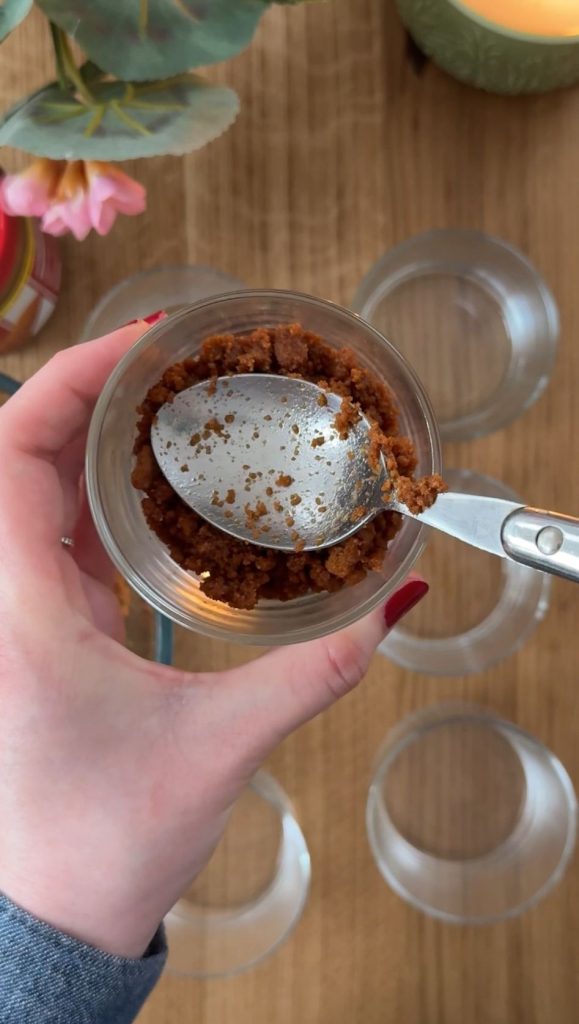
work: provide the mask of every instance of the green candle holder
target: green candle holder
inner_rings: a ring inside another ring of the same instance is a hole
[[[579,81],[579,36],[566,39],[520,33],[491,23],[468,9],[458,0],[396,0],[402,21],[422,51],[444,70],[459,80],[487,91],[502,94],[540,93],[569,86]]]

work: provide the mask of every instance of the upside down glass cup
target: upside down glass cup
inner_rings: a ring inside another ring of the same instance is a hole
[[[289,797],[275,778],[261,768],[255,775],[237,801],[223,834],[209,862],[165,917],[164,923],[169,947],[167,967],[170,972],[197,978],[221,977],[249,970],[276,951],[290,936],[300,920],[308,899],[311,873],[310,854],[296,811]],[[154,612],[151,607],[130,590],[127,601],[122,593],[126,646],[141,657],[188,670],[195,641],[190,632],[176,630],[170,620]],[[0,373],[0,390],[4,382]]]
[[[86,477],[91,510],[102,541],[117,569],[147,602],[178,624],[214,638],[266,646],[306,641],[350,625],[385,601],[410,570],[423,548],[423,528],[408,518],[389,547],[381,571],[368,575],[361,583],[334,593],[318,593],[287,602],[264,600],[251,610],[239,610],[204,596],[198,579],[175,563],[164,546],[147,525],[141,507],[141,495],[130,483],[138,406],[149,389],[170,365],[196,353],[205,337],[218,333],[236,333],[273,325],[298,322],[337,348],[346,346],[392,390],[399,408],[399,433],[410,437],[416,449],[419,475],[439,472],[441,463],[439,434],[430,402],[416,374],[391,343],[358,316],[325,300],[286,291],[247,291],[209,298],[158,323],[131,348],[110,376],[94,411],[87,446]]]
[[[525,255],[507,242],[479,231],[460,229],[436,229],[408,238],[383,255],[368,271],[354,295],[352,307],[396,342],[418,372],[431,396],[443,440],[460,441],[488,435],[516,419],[540,396],[548,384],[555,361],[559,331],[558,307],[548,285]]]
[[[193,884],[164,918],[169,948],[167,967],[173,973],[202,978],[226,976],[250,969],[275,952],[289,937],[300,920],[308,900],[311,871],[310,856],[306,841],[289,798],[277,781],[267,771],[259,770],[235,805],[231,818],[210,862]]]
[[[83,328],[81,340],[86,341],[103,335],[134,319],[144,318],[158,310],[169,312],[180,306],[189,306],[202,299],[232,291],[238,291],[244,287],[242,282],[214,268],[200,265],[160,265],[124,278],[103,295],[89,314]]]
[[[392,890],[419,910],[453,924],[486,924],[514,917],[535,905],[562,877],[576,846],[577,803],[571,780],[563,765],[542,743],[512,723],[474,705],[456,702],[429,707],[401,721],[382,746],[369,790],[366,813],[368,837],[378,869]]]

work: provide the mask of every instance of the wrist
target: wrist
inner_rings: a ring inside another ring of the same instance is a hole
[[[0,874],[0,891],[17,906],[39,920],[76,940],[109,954],[130,959],[139,959],[144,955],[157,931],[163,915],[157,908],[141,908],[137,901],[127,900],[126,893],[121,903],[115,888],[91,884],[76,885],[69,879],[56,879],[40,884],[29,874],[25,879],[19,874],[1,869]]]

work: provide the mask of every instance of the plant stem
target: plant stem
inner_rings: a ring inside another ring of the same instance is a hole
[[[175,4],[180,11],[187,17],[195,22],[199,22],[200,18],[197,16],[185,6],[184,0],[174,0]]]
[[[145,136],[150,136],[152,133],[145,126],[135,119],[130,116],[121,106],[117,100],[112,100],[109,105],[118,118],[120,120],[133,131]]]
[[[66,70],[62,51],[61,40],[61,31],[51,20],[50,25],[51,36],[54,51],[57,76],[60,88],[64,91],[69,91],[70,85]]]
[[[139,38],[142,40],[146,37],[147,32],[149,11],[148,6],[148,0],[140,0],[140,5],[138,23]]]
[[[56,28],[59,39],[59,46],[61,51],[64,70],[68,79],[72,83],[78,94],[88,106],[94,106],[96,101],[76,64],[72,53],[67,35],[62,29]]]
[[[106,109],[105,105],[103,104],[96,108],[94,113],[89,123],[86,127],[83,134],[87,138],[91,138],[102,122]]]

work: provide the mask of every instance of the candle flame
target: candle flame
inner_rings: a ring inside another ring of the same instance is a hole
[[[458,7],[475,13],[495,25],[517,32],[545,37],[566,39],[579,36],[579,0],[456,0]]]

